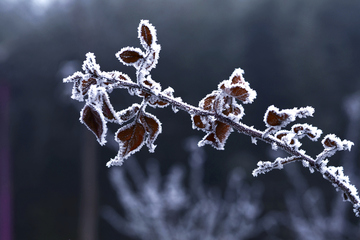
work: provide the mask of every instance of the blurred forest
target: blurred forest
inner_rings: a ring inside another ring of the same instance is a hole
[[[0,88],[1,100],[1,113],[1,149],[9,148],[8,155],[1,155],[0,168],[10,169],[11,187],[11,211],[8,215],[13,239],[42,240],[134,239],[119,235],[100,215],[100,209],[105,205],[115,206],[119,204],[108,177],[109,170],[104,164],[116,154],[117,149],[98,146],[94,136],[78,121],[81,104],[70,99],[72,84],[63,84],[62,79],[79,70],[87,52],[94,52],[103,71],[117,70],[126,73],[135,80],[134,68],[123,66],[113,55],[124,46],[140,47],[137,37],[137,27],[141,19],[147,19],[157,28],[158,42],[162,48],[158,65],[152,72],[152,78],[161,83],[163,89],[169,86],[175,89],[174,95],[193,105],[217,87],[220,81],[228,78],[235,68],[242,67],[245,71],[245,78],[259,95],[253,104],[245,106],[244,123],[264,130],[263,116],[268,106],[273,104],[280,108],[312,106],[316,109],[314,117],[305,121],[327,132],[334,134],[358,143],[358,129],[351,124],[343,103],[346,98],[360,92],[360,1],[314,0],[207,0],[52,0],[47,4],[26,0],[0,0]],[[249,137],[233,133],[227,142],[225,151],[217,151],[206,145],[207,160],[204,166],[204,181],[206,185],[224,189],[230,171],[238,166],[244,170],[247,182],[262,184],[264,191],[262,198],[263,215],[276,211],[287,212],[285,196],[293,187],[285,171],[275,171],[254,179],[251,174],[258,160],[274,160],[270,147],[262,143],[253,146]],[[189,153],[184,150],[185,140],[192,136],[202,137],[202,132],[192,130],[190,118],[185,112],[172,113],[171,108],[150,110],[163,122],[163,132],[156,141],[157,147],[154,154],[144,149],[135,155],[142,167],[152,157],[159,161],[161,174],[165,174],[175,164],[188,165]],[[318,174],[311,174],[299,164],[288,168],[297,168],[312,187],[320,188],[326,200],[324,206],[327,212],[331,212],[331,203],[338,195],[331,185]],[[122,90],[116,90],[110,96],[116,110],[120,110],[139,100]],[[272,239],[296,239],[293,231],[285,226],[279,226]],[[321,143],[310,143],[303,146],[309,155],[314,156],[322,151]],[[345,219],[357,225],[359,220],[354,217],[349,203],[343,203]],[[346,156],[339,153],[329,161],[338,166]],[[358,173],[359,164],[355,162],[346,172]],[[353,159],[359,160],[358,144],[354,146],[352,154]],[[11,159],[9,167],[5,158]],[[4,176],[0,181],[7,181]]]

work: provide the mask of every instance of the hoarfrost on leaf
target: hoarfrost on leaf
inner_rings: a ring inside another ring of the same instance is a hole
[[[287,109],[279,110],[278,108],[273,105],[269,106],[266,112],[264,117],[264,121],[267,127],[273,127],[277,129],[283,128],[291,122],[295,121],[296,117],[301,118],[306,118],[304,117],[312,116],[314,112],[313,108],[308,106],[308,107],[297,109],[299,108]]]
[[[311,140],[316,142],[321,135],[322,134],[322,130],[315,127],[306,123],[303,124],[296,124],[292,126],[292,131],[297,135],[298,139],[300,139],[306,136]]]
[[[318,163],[322,161],[326,158],[328,158],[334,155],[337,151],[348,150],[350,151],[353,144],[353,142],[346,140],[342,140],[334,134],[327,134],[322,141],[322,144],[324,148],[323,152],[317,155],[316,160]]]
[[[139,104],[135,103],[126,109],[119,111],[117,114],[121,120],[121,121],[125,122],[131,119],[137,114],[141,107]]]
[[[225,143],[230,134],[233,130],[230,125],[227,124],[219,121],[215,121],[212,126],[210,131],[208,131],[208,133],[198,144],[199,147],[203,146],[206,144],[208,144],[218,150],[224,150]]]
[[[119,150],[118,154],[116,158],[120,159],[121,160],[128,158],[131,154],[133,154],[141,149],[145,142],[145,136],[146,132],[144,127],[140,122],[135,120],[135,121],[122,127],[117,131],[115,135],[115,139],[119,144]]]
[[[255,90],[251,89],[249,83],[245,80],[243,76],[244,72],[241,68],[236,68],[228,80],[224,80],[218,85],[218,89],[223,91],[222,92],[241,101],[245,104],[250,103],[252,103],[256,97],[257,94]]]
[[[138,70],[143,63],[144,61],[145,55],[142,51],[141,49],[132,47],[125,47],[115,54],[115,55],[121,63],[122,62],[124,65],[129,66],[133,66]]]
[[[152,79],[150,75],[148,75],[145,80],[140,80],[140,84],[149,88],[150,88],[151,92],[156,96],[158,96],[160,94],[161,90],[161,85],[153,80]]]
[[[101,96],[102,106],[102,112],[104,116],[108,121],[112,122],[116,122],[121,123],[121,121],[115,111],[110,101],[108,94],[106,92]]]
[[[290,131],[284,130],[279,130],[275,135],[275,137],[284,142],[286,145],[291,147],[297,150],[298,150],[301,145],[301,144],[298,140],[296,134]]]
[[[215,110],[215,111],[237,123],[239,123],[242,118],[245,114],[245,112],[243,106],[237,103],[234,98],[225,97],[221,97],[219,98],[218,98],[216,103],[214,104],[219,108]]]
[[[100,145],[104,145],[106,143],[106,139],[105,139],[107,131],[106,121],[102,113],[101,109],[95,106],[90,104],[86,104],[80,113],[80,122],[84,124],[90,131],[94,133]]]
[[[201,130],[206,132],[211,130],[213,122],[213,120],[208,116],[192,115],[191,120],[192,118],[192,128],[195,129]]]
[[[94,54],[90,52],[86,54],[86,59],[83,64],[82,67],[83,71],[87,74],[91,74],[96,76],[100,76],[100,64],[99,66],[96,62],[96,58]]]
[[[158,62],[160,49],[161,49],[160,45],[156,45],[158,44],[154,45],[151,51],[147,53],[144,64],[143,68],[148,72],[149,72],[154,68],[155,68]]]
[[[150,70],[156,67],[161,47],[157,42],[156,28],[146,20],[141,20],[138,29],[138,36],[144,51],[139,48],[129,47],[122,48],[116,55],[120,62],[128,66],[135,66],[137,82],[132,82],[127,75],[117,71],[107,72],[101,72],[100,65],[96,63],[95,54],[88,52],[82,66],[83,72],[76,72],[62,81],[73,83],[72,98],[79,101],[85,101],[85,105],[80,113],[80,120],[96,137],[98,142],[102,145],[106,144],[107,122],[112,122],[120,125],[131,120],[133,121],[120,127],[115,136],[115,141],[119,142],[119,151],[116,157],[108,162],[106,166],[122,165],[123,160],[139,150],[146,144],[150,152],[153,152],[156,146],[154,142],[162,130],[161,122],[152,114],[145,112],[146,106],[157,107],[165,107],[172,104],[172,109],[175,113],[180,109],[189,113],[192,119],[192,127],[206,133],[203,139],[199,142],[198,147],[208,144],[219,150],[224,150],[225,143],[233,129],[250,136],[252,143],[256,144],[258,139],[270,144],[274,150],[281,149],[292,155],[287,158],[278,158],[273,162],[258,162],[258,168],[253,171],[254,176],[275,169],[282,169],[284,164],[300,160],[311,172],[318,171],[338,189],[343,191],[344,198],[353,204],[356,215],[360,215],[360,201],[355,187],[349,183],[349,178],[345,176],[341,167],[327,167],[327,158],[342,150],[351,150],[353,143],[347,140],[341,140],[333,134],[326,135],[322,141],[324,149],[315,159],[305,154],[304,150],[299,149],[301,145],[300,140],[306,136],[313,141],[317,141],[322,133],[320,129],[308,124],[294,124],[290,130],[281,129],[297,119],[314,115],[314,108],[310,107],[287,109],[281,110],[272,105],[267,109],[263,120],[267,128],[263,132],[243,124],[241,120],[245,113],[244,108],[237,100],[243,104],[252,103],[256,97],[257,93],[243,77],[244,71],[240,68],[235,69],[228,80],[221,81],[216,90],[205,96],[199,103],[199,108],[183,102],[180,97],[174,98],[173,94],[174,90],[170,87],[162,91],[160,84],[151,78]],[[118,112],[114,110],[108,94],[118,88],[126,88],[130,94],[142,98],[142,104],[134,104],[128,108]],[[151,216],[158,216],[162,215],[159,199],[149,185],[150,189],[146,193],[150,200],[158,206]],[[206,218],[211,223],[211,217]]]
[[[148,148],[150,152],[154,152],[156,145],[154,145],[154,142],[158,136],[162,131],[161,123],[154,115],[147,113],[142,113],[140,119],[146,131],[148,136],[147,137],[146,143]]]
[[[173,97],[174,89],[171,87],[167,87],[167,88],[163,90],[163,93],[168,96],[171,97]]]
[[[337,150],[335,151],[349,150],[350,152],[352,145],[353,147],[353,142],[347,140],[343,140],[343,141],[334,134],[327,134],[322,141],[322,143],[323,145],[326,150]]]
[[[151,24],[150,24],[148,20],[141,20],[138,29],[138,37],[140,40],[141,44],[145,50],[146,49],[153,48],[157,41],[157,36],[155,27]]]

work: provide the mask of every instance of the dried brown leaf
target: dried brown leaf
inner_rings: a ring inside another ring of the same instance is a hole
[[[116,114],[113,107],[110,102],[109,98],[105,95],[103,95],[102,98],[103,98],[102,107],[102,112],[105,118],[109,120],[110,121],[115,121],[116,119]]]
[[[234,74],[232,80],[231,78],[231,83],[234,84],[239,84],[237,83],[244,84],[245,84],[245,81],[242,75],[243,74]]]
[[[148,26],[144,25],[142,25],[141,28],[141,36],[147,44],[150,47],[153,41],[153,38],[150,30]]]
[[[202,146],[206,144],[209,144],[215,148],[219,150],[223,150],[224,148],[225,143],[230,134],[232,130],[231,126],[222,122],[218,121],[216,121],[214,125],[215,127],[213,131],[208,132],[208,134],[199,142],[199,146]]]
[[[279,113],[273,110],[269,110],[267,116],[266,121],[268,125],[273,126],[280,126],[283,122],[289,118],[289,115],[285,113]]]
[[[248,90],[244,87],[236,85],[229,88],[225,88],[225,85],[221,85],[221,88],[224,92],[233,97],[244,102],[249,98],[249,94]]]
[[[122,158],[126,158],[137,151],[143,146],[145,138],[145,129],[143,125],[139,122],[138,121],[134,121],[134,122],[127,125],[119,129],[116,134],[116,141],[119,142],[120,146],[119,154]]]
[[[230,134],[232,129],[231,126],[225,123],[218,121],[217,120],[217,124],[215,130],[216,137],[219,141],[220,144],[223,145],[225,144],[225,142]]]
[[[91,85],[95,85],[97,84],[97,80],[94,78],[90,78],[88,79],[84,79],[81,81],[80,90],[82,94],[82,95],[86,95],[89,90],[91,86]]]
[[[153,152],[155,148],[154,142],[161,131],[161,124],[159,120],[154,116],[148,113],[142,113],[142,114],[140,118],[141,122],[143,125],[145,129],[145,130],[148,134],[147,141],[147,145],[151,153],[152,152]]]
[[[195,127],[202,129],[206,127],[206,126],[205,122],[204,124],[201,118],[201,116],[197,115],[193,115],[192,118],[193,122]]]
[[[121,121],[127,121],[134,117],[138,112],[140,108],[140,105],[135,103],[136,104],[134,104],[126,109],[122,110],[123,111],[118,112],[119,117]]]
[[[136,63],[139,59],[143,59],[143,55],[138,52],[138,51],[127,50],[122,52],[119,55],[122,61],[128,64]]]
[[[337,145],[336,141],[331,140],[330,138],[326,138],[323,142],[324,145],[330,148],[334,147],[338,146]]]
[[[91,105],[87,104],[88,105],[85,105],[81,112],[81,114],[80,121],[87,126],[88,129],[94,133],[97,138],[98,142],[102,145],[106,143],[105,136],[107,129],[105,120],[100,111],[100,110]]]

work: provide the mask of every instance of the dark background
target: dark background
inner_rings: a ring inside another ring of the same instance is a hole
[[[100,147],[79,122],[79,111],[82,105],[70,99],[71,84],[62,84],[62,78],[79,70],[87,52],[94,52],[103,71],[119,70],[126,73],[135,81],[135,72],[133,68],[123,66],[113,55],[124,46],[141,47],[137,38],[137,27],[141,19],[147,19],[157,28],[158,40],[162,48],[158,65],[152,72],[152,78],[161,83],[163,88],[170,86],[175,89],[174,95],[193,105],[217,87],[220,81],[228,78],[234,69],[240,67],[245,70],[245,78],[259,94],[253,105],[245,105],[244,123],[264,130],[263,115],[269,105],[285,108],[312,106],[316,109],[314,117],[305,121],[322,129],[325,134],[333,133],[345,139],[349,121],[344,111],[343,102],[346,97],[360,90],[360,1],[315,0],[239,0],[210,1],[192,0],[91,0],[55,1],[45,7],[40,7],[31,1],[2,1],[0,3],[0,88],[9,90],[10,98],[6,100],[9,105],[9,111],[0,113],[8,122],[6,137],[10,151],[12,194],[13,239],[44,240],[79,239],[83,187],[81,180],[84,164],[80,159],[87,153],[96,157],[96,178],[93,182],[98,206],[117,204],[114,192],[108,181],[108,169],[105,165],[108,160],[116,155],[116,149]],[[217,151],[208,146],[204,147],[208,157],[205,167],[205,182],[210,186],[223,187],[226,183],[226,177],[233,167],[245,168],[248,182],[255,181],[251,174],[258,160],[272,160],[268,146],[259,142],[257,146],[251,144],[249,137],[233,133],[228,140],[224,151]],[[202,137],[202,133],[191,129],[190,117],[184,112],[173,113],[170,108],[148,110],[159,118],[163,124],[163,132],[158,138],[156,151],[152,155],[145,148],[135,155],[142,165],[150,158],[158,158],[163,173],[174,164],[181,163],[185,164],[188,157],[183,145],[186,138],[194,135]],[[288,187],[287,178],[282,171],[275,171],[255,179],[262,183],[265,190],[263,200],[265,211],[284,210],[283,194]],[[336,194],[332,186],[318,174],[310,174],[307,169],[303,169],[304,175],[313,185],[321,188],[329,200]],[[139,100],[128,95],[127,91],[117,90],[110,95],[116,110],[120,110]],[[99,216],[97,223],[97,239],[118,239],[115,231]],[[321,143],[304,144],[307,153],[314,156],[322,151]],[[348,220],[357,223],[348,202]],[[341,153],[329,160],[335,165],[340,163]],[[357,145],[353,149],[358,160]]]

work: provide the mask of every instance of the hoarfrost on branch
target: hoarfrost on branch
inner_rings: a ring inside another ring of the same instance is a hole
[[[125,159],[141,149],[145,144],[152,153],[155,147],[154,142],[162,130],[160,120],[155,116],[147,112],[146,107],[150,106],[154,108],[171,106],[175,113],[180,109],[190,114],[193,128],[205,132],[203,139],[199,142],[199,146],[209,145],[219,150],[224,150],[226,142],[232,132],[238,132],[250,136],[253,143],[259,140],[271,145],[274,150],[281,149],[289,154],[289,158],[277,159],[273,162],[259,162],[258,167],[254,172],[254,176],[276,169],[281,169],[285,163],[300,161],[311,171],[317,171],[337,189],[347,196],[346,200],[352,203],[356,216],[360,216],[360,199],[356,189],[340,169],[328,165],[328,159],[338,151],[351,150],[353,143],[347,140],[342,140],[333,134],[328,134],[323,138],[322,143],[324,150],[314,158],[305,154],[300,141],[306,136],[313,141],[317,141],[322,133],[320,129],[308,124],[296,124],[288,129],[284,129],[298,118],[305,118],[313,116],[314,110],[311,106],[289,109],[280,109],[272,105],[268,107],[264,115],[265,130],[261,131],[247,125],[242,122],[245,111],[243,104],[253,103],[257,95],[255,90],[251,88],[249,82],[243,77],[244,71],[240,68],[236,68],[229,78],[219,83],[216,90],[204,97],[199,103],[198,108],[186,103],[179,97],[174,97],[174,92],[172,88],[162,90],[160,83],[152,79],[150,73],[157,65],[161,48],[157,41],[156,28],[146,20],[141,20],[138,29],[138,37],[144,50],[134,47],[124,47],[116,55],[120,62],[128,66],[133,66],[136,71],[136,82],[132,81],[127,74],[115,71],[102,73],[93,53],[87,53],[83,66],[83,72],[76,72],[72,75],[64,79],[64,82],[73,82],[72,98],[81,102],[85,100],[85,105],[81,113],[80,120],[89,130],[93,132],[100,144],[104,146],[108,122],[121,125],[115,136],[115,141],[119,143],[119,151],[116,157],[108,162],[106,166],[121,165]],[[142,103],[133,105],[125,110],[115,111],[111,103],[109,96],[113,89],[124,88],[128,90],[129,94],[138,96],[142,99]]]

